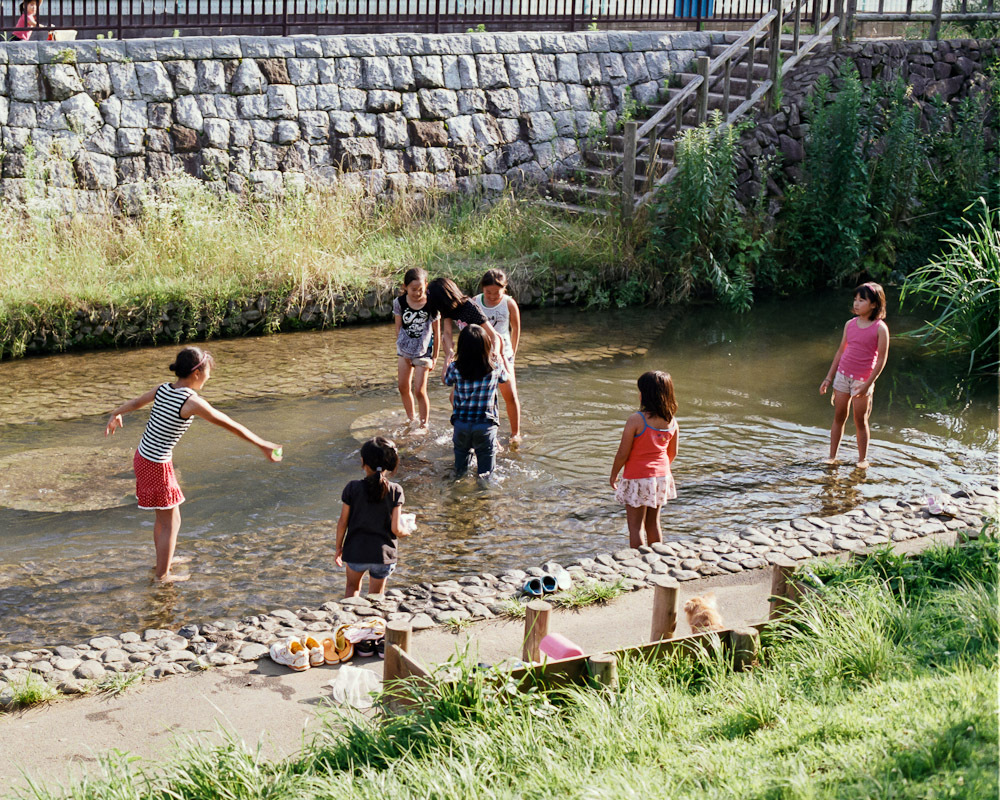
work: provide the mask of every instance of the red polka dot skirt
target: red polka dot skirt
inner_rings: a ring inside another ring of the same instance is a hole
[[[148,460],[136,451],[133,462],[136,479],[136,491],[139,509],[148,510],[160,510],[173,508],[184,502],[185,498],[177,481],[171,462],[161,463]]]

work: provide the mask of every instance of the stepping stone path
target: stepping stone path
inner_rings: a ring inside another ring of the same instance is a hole
[[[188,623],[174,631],[156,629],[97,637],[78,645],[24,650],[0,656],[0,706],[11,703],[12,686],[34,676],[65,694],[81,693],[116,674],[138,672],[148,679],[266,658],[269,644],[280,638],[329,633],[335,626],[372,616],[410,624],[417,631],[454,621],[489,618],[505,614],[509,602],[519,596],[526,577],[560,570],[563,566],[549,561],[542,568],[514,569],[500,575],[484,574],[390,590],[384,594],[323,603],[318,609],[276,610],[235,620],[219,620],[204,624]],[[890,500],[827,518],[808,517],[765,527],[747,527],[736,533],[720,533],[584,558],[566,566],[575,583],[590,581],[610,583],[621,579],[628,591],[650,587],[657,576],[666,574],[680,581],[763,568],[789,558],[800,561],[822,555],[854,552],[951,530],[965,530],[976,536],[986,517],[997,512],[998,490],[996,484],[955,492],[951,498],[955,517],[931,516],[922,502]]]

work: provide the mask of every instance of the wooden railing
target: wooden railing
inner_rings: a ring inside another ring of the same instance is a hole
[[[698,58],[696,63],[698,75],[641,126],[633,122],[626,123],[624,133],[624,157],[622,165],[622,212],[627,218],[652,199],[658,189],[673,178],[677,170],[676,164],[663,175],[654,174],[657,155],[665,141],[673,140],[675,145],[682,130],[684,117],[693,107],[696,126],[704,124],[708,118],[709,95],[713,88],[721,88],[723,122],[716,132],[734,123],[763,101],[768,108],[776,104],[775,91],[779,74],[783,76],[821,41],[832,33],[836,45],[844,34],[842,0],[836,0],[834,14],[821,23],[817,22],[819,4],[812,4],[814,35],[803,41],[801,32],[803,8],[810,0],[772,0],[773,8],[714,59],[704,56]],[[745,63],[747,75],[741,103],[730,112],[732,71],[739,63]],[[636,198],[635,183],[637,159],[646,158],[649,167],[646,191]],[[792,24],[791,56],[782,64],[780,58],[782,24]],[[763,47],[768,51],[767,76],[758,82],[754,77],[757,51]]]

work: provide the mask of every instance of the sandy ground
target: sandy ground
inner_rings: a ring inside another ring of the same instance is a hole
[[[340,668],[330,665],[295,674],[265,659],[259,662],[172,677],[142,684],[117,697],[97,695],[63,699],[47,706],[0,715],[0,783],[3,797],[27,787],[29,780],[51,786],[101,774],[101,757],[116,750],[138,756],[150,768],[176,754],[192,736],[201,742],[219,742],[232,735],[271,758],[294,754],[321,724],[322,711],[331,705],[328,683]],[[644,643],[649,640],[653,589],[630,593],[605,606],[553,613],[549,631],[563,634],[591,653]],[[477,660],[493,664],[520,653],[524,622],[491,620],[474,624],[457,635],[438,628],[413,634],[411,654],[426,666],[444,662],[460,648],[468,647]],[[771,570],[756,571],[681,583],[680,605],[689,597],[713,590],[728,628],[766,620]],[[373,657],[351,662],[382,675],[382,661]],[[930,537],[905,543],[909,550],[922,548],[939,537]],[[690,632],[682,612],[678,621],[677,636]]]

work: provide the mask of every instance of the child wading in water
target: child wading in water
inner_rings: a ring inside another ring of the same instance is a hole
[[[124,425],[122,415],[153,403],[148,422],[134,456],[138,508],[155,511],[154,542],[156,557],[156,577],[163,582],[187,580],[189,576],[173,575],[171,569],[181,518],[179,507],[185,500],[175,476],[172,464],[173,449],[192,423],[194,416],[199,416],[233,433],[258,447],[271,462],[281,461],[280,445],[262,439],[212,406],[197,394],[209,379],[214,362],[211,355],[197,347],[188,347],[181,350],[170,368],[179,378],[172,383],[166,383],[114,409],[106,428],[106,435],[112,435]]]
[[[488,320],[481,307],[462,292],[454,281],[448,278],[435,278],[428,286],[428,296],[431,306],[442,315],[442,339],[445,357],[441,380],[447,383],[446,377],[455,353],[452,320],[458,323],[481,326],[490,340],[491,353],[495,354],[497,362],[506,369],[507,365],[502,357],[503,349],[503,342],[499,334]],[[511,442],[516,445],[520,440],[520,407],[510,382],[506,380],[501,386],[500,390],[504,397],[511,427]]]
[[[640,409],[628,418],[612,467],[610,485],[615,491],[616,500],[626,506],[626,515],[629,533],[630,547],[637,548],[644,544],[651,545],[661,540],[660,509],[667,500],[677,498],[671,467],[677,451],[678,424],[675,417],[677,408],[671,376],[665,372],[649,371],[640,376],[637,382],[640,395]],[[618,475],[624,466],[623,480],[619,481]],[[647,537],[643,542],[643,529]]]
[[[364,442],[360,450],[365,479],[349,481],[342,493],[342,510],[337,524],[335,561],[338,566],[346,566],[346,582],[345,597],[359,596],[364,573],[369,573],[369,593],[382,594],[388,577],[394,571],[397,561],[396,537],[409,535],[412,530],[402,524],[401,508],[404,502],[403,489],[399,484],[389,481],[389,475],[398,468],[399,458],[395,443],[380,436]]]
[[[403,282],[404,292],[393,300],[393,310],[397,339],[396,346],[398,358],[398,387],[407,419],[412,426],[416,422],[416,431],[426,431],[429,419],[429,400],[427,390],[428,376],[437,358],[440,344],[440,315],[428,305],[427,290],[427,272],[420,268],[412,268],[405,273]],[[411,392],[411,380],[415,387],[417,402],[417,417],[414,413],[414,404]]]
[[[451,421],[454,427],[453,440],[455,459],[455,478],[463,477],[468,467],[470,450],[475,450],[478,476],[484,479],[494,470],[499,419],[497,400],[498,387],[509,379],[504,367],[495,363],[492,350],[493,340],[484,328],[476,324],[470,324],[461,331],[458,342],[457,359],[449,365],[445,377],[445,384],[454,387],[451,395],[453,410]]]
[[[867,455],[870,436],[869,421],[874,385],[886,363],[889,344],[889,332],[885,322],[886,304],[884,290],[879,284],[870,282],[859,286],[854,290],[853,311],[856,316],[845,324],[843,336],[828,373],[819,388],[820,394],[825,394],[832,384],[833,391],[834,418],[831,430],[829,456],[825,463],[837,464],[836,458],[848,415],[849,406],[852,406],[856,428],[858,452],[857,468],[865,470],[869,465]]]
[[[473,299],[501,339],[508,378],[507,390],[502,392],[504,398],[508,419],[520,419],[521,409],[515,381],[514,362],[520,338],[520,315],[519,308],[515,300],[506,294],[507,276],[501,269],[489,269],[480,281],[482,292]]]

